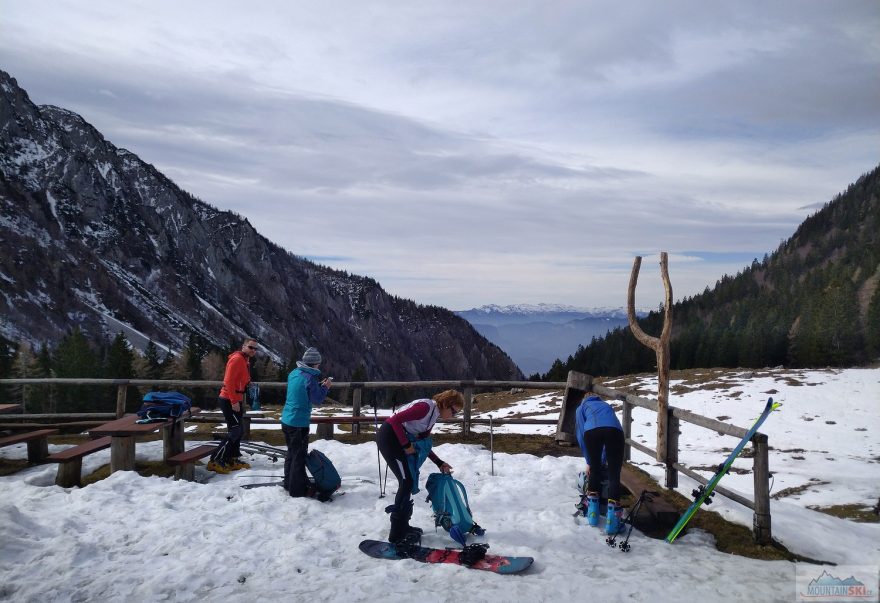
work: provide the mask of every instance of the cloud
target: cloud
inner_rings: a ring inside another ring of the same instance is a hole
[[[880,44],[876,41],[880,12],[876,2],[743,2],[720,4],[678,1],[632,7],[601,1],[447,3],[266,3],[246,9],[236,2],[114,3],[12,3],[0,15],[0,51],[7,69],[38,103],[52,103],[78,112],[115,144],[138,154],[202,200],[244,215],[273,242],[334,267],[374,277],[394,294],[459,309],[486,303],[551,302],[602,306],[623,303],[633,256],[669,251],[676,295],[691,295],[775,248],[810,213],[876,164],[880,142]],[[651,307],[663,299],[662,282],[647,275],[647,259],[638,298]]]

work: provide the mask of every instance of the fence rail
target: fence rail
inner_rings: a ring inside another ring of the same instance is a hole
[[[367,390],[458,389],[462,391],[465,401],[462,418],[451,422],[461,422],[463,435],[469,435],[472,424],[489,424],[488,420],[472,418],[474,391],[503,388],[534,389],[546,390],[565,388],[565,382],[544,382],[481,380],[436,380],[432,381],[383,381],[361,382],[332,382],[331,391],[344,392],[351,397],[352,417],[362,418],[362,393]],[[127,400],[127,391],[129,387],[190,388],[218,389],[223,385],[223,381],[203,380],[100,379],[94,378],[22,378],[22,379],[0,379],[0,385],[19,386],[23,385],[62,386],[105,386],[117,388],[116,411],[112,418],[124,416]],[[523,424],[554,424],[555,420],[504,419],[493,421],[497,423],[519,421]],[[255,382],[263,389],[283,389],[287,387],[287,382]],[[340,419],[338,423],[351,423],[353,433],[359,433],[362,420]],[[80,413],[75,415],[64,415],[73,418],[91,417],[95,414]],[[4,419],[16,415],[4,415]],[[62,415],[50,415],[58,418]],[[43,415],[28,415],[34,417]]]

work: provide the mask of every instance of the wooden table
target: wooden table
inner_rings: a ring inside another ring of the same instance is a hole
[[[154,433],[162,428],[163,434],[163,458],[167,459],[185,450],[184,431],[184,422],[187,417],[175,419],[168,419],[162,422],[142,423],[137,423],[139,417],[135,414],[131,414],[89,430],[89,435],[93,438],[111,436],[111,473],[120,470],[135,470],[135,442],[138,437]],[[189,411],[194,415],[201,409],[193,408]]]
[[[16,413],[22,409],[22,404],[0,404],[0,414],[5,414]]]

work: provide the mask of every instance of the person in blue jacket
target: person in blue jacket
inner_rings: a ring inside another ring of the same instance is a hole
[[[620,476],[623,462],[624,446],[624,434],[620,423],[612,407],[598,396],[588,394],[581,403],[576,414],[576,436],[586,463],[588,504],[586,509],[588,522],[591,526],[597,526],[599,518],[599,494],[601,487],[601,467],[603,459],[607,460],[608,472],[608,500],[606,526],[606,534],[615,534],[619,532],[622,512],[619,505],[620,491]]]
[[[319,367],[322,361],[321,354],[313,347],[309,347],[297,363],[297,367],[289,374],[286,398],[281,417],[282,428],[288,449],[285,463],[284,484],[291,497],[302,497],[307,495],[308,483],[306,472],[306,459],[308,452],[311,412],[313,406],[322,404],[328,394],[332,381],[329,377],[319,381],[321,373]]]

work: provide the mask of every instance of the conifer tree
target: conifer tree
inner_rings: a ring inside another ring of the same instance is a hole
[[[53,366],[54,376],[60,378],[99,378],[101,369],[99,359],[79,327],[76,327],[61,340],[53,357]],[[58,412],[95,412],[95,398],[100,395],[96,390],[95,386],[58,386]]]

